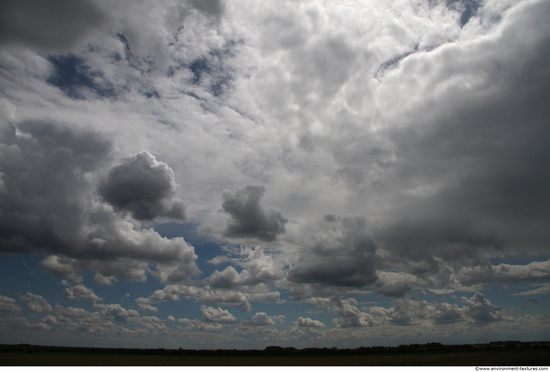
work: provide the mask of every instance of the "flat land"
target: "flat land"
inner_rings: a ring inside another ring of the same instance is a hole
[[[0,352],[0,365],[7,366],[546,366],[550,365],[550,356],[547,350],[499,350],[497,351],[486,351],[443,353],[426,353],[367,355],[307,355],[285,356],[204,356],[172,355],[149,355],[78,353],[37,352],[33,353],[23,352]]]

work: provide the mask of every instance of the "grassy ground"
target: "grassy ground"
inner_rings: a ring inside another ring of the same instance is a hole
[[[279,365],[294,366],[433,366],[441,365],[446,366],[482,366],[486,365],[501,366],[550,366],[550,356],[546,350],[522,350],[504,351],[487,351],[425,354],[427,353],[384,355],[347,356],[342,355],[310,356],[192,356],[128,355],[81,353],[0,353],[0,365],[7,366],[141,366],[275,366]]]

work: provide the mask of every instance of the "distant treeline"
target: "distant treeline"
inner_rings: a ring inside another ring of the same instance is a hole
[[[446,345],[436,342],[421,344],[400,345],[396,347],[379,346],[367,347],[360,347],[355,349],[321,348],[311,348],[297,349],[293,347],[269,346],[262,350],[247,350],[227,349],[207,350],[185,349],[169,349],[159,348],[155,349],[75,347],[47,346],[25,344],[9,345],[0,345],[0,353],[11,352],[44,353],[82,353],[138,355],[175,355],[210,356],[245,356],[304,355],[370,355],[416,353],[443,353],[500,350],[550,350],[550,341],[521,342],[517,341],[495,341],[488,344],[476,344]]]

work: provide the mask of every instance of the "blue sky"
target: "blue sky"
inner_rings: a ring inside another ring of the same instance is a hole
[[[250,1],[42,1],[28,0],[0,4],[0,343],[94,346],[188,348],[348,347],[434,342],[455,344],[510,340],[548,340],[550,333],[550,232],[550,175],[548,171],[550,128],[548,54],[550,50],[549,2],[540,0]]]

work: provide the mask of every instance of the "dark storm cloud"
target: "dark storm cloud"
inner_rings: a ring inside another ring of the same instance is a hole
[[[3,127],[0,149],[0,167],[7,178],[4,193],[0,193],[0,239],[2,250],[28,253],[35,249],[45,249],[51,252],[65,252],[70,250],[70,243],[66,238],[70,231],[78,231],[81,223],[84,197],[83,189],[87,187],[87,175],[110,162],[113,144],[97,133],[75,131],[55,124],[35,122],[26,122],[18,125],[17,132],[11,127]]]
[[[232,194],[228,191],[224,192],[222,207],[225,212],[230,214],[232,218],[227,227],[225,235],[229,237],[251,238],[255,238],[266,241],[272,241],[276,239],[277,235],[285,232],[285,223],[288,221],[283,217],[281,212],[273,209],[265,210],[260,203],[266,189],[262,186],[247,186]]]
[[[186,220],[185,210],[182,200],[172,198],[179,188],[175,181],[172,169],[165,163],[157,161],[155,157],[143,150],[138,154],[125,160],[122,164],[111,169],[108,175],[98,186],[98,193],[103,199],[117,210],[131,213],[133,217],[139,220],[151,220],[157,217],[165,217],[182,220]]]
[[[89,31],[100,26],[106,21],[107,17],[93,1],[85,0],[51,0],[47,1],[33,0],[0,0],[0,44],[20,43],[49,50],[66,50],[72,47]]]
[[[66,278],[74,278],[86,268],[100,275],[95,278],[105,283],[118,276],[134,280],[145,280],[150,265],[155,265],[155,269],[149,273],[165,283],[180,282],[200,272],[196,267],[194,249],[181,238],[165,239],[151,229],[141,229],[136,222],[132,222],[113,212],[111,207],[94,199],[93,190],[100,173],[107,169],[113,161],[114,144],[101,134],[44,122],[25,122],[17,125],[16,131],[13,127],[4,126],[0,135],[0,168],[4,176],[3,189],[0,193],[0,250],[21,253],[41,253],[48,256],[39,264],[47,271]],[[157,162],[150,155],[142,153],[146,163],[158,167],[159,172],[145,173],[162,179],[161,183],[172,191],[171,172],[166,164]],[[177,203],[169,204],[161,211],[164,216],[182,217],[182,211]],[[135,177],[130,166],[130,175]]]
[[[359,287],[375,282],[377,278],[375,266],[375,252],[377,247],[366,227],[365,218],[343,218],[339,223],[322,221],[309,236],[304,237],[298,262],[288,270],[286,278],[291,282],[298,283],[307,283],[332,286]]]
[[[509,17],[500,37],[468,46],[471,50],[450,46],[443,48],[446,53],[433,53],[440,70],[429,86],[433,88],[470,71],[476,71],[475,76],[485,76],[478,90],[445,91],[438,106],[424,112],[410,112],[406,126],[389,130],[388,135],[395,144],[395,160],[387,172],[393,176],[385,181],[388,188],[399,184],[402,194],[396,200],[387,224],[372,230],[377,242],[396,257],[406,258],[416,262],[431,263],[436,257],[448,262],[472,265],[482,264],[482,251],[518,252],[547,250],[550,233],[544,226],[550,225],[550,174],[543,165],[550,162],[550,127],[547,122],[550,117],[550,76],[547,66],[550,55],[550,28],[547,21],[550,5],[547,1],[527,4]],[[522,25],[530,23],[537,32],[526,32]],[[408,60],[408,69],[419,61]],[[511,49],[525,52],[509,53]]]

